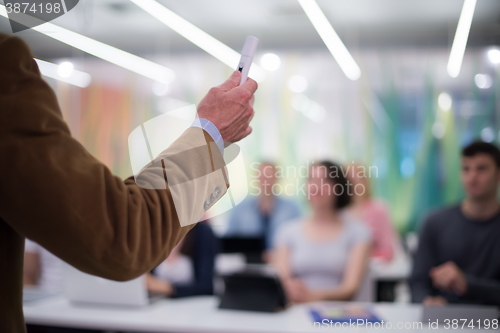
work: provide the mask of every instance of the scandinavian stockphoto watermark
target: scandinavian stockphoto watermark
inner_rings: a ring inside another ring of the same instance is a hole
[[[3,0],[3,2],[11,27],[13,33],[15,33],[29,29],[53,20],[65,14],[74,8],[79,2],[79,0],[35,0],[29,1],[23,0],[19,1],[9,0]]]
[[[456,319],[428,320],[427,322],[411,321],[401,322],[403,321],[394,322],[382,320],[378,322],[371,322],[365,319],[352,319],[341,321],[337,321],[330,319],[324,319],[321,321],[309,322],[303,327],[310,329],[321,329],[322,332],[325,329],[340,330],[352,330],[356,331],[361,330],[385,330],[383,331],[391,330],[404,331],[408,330],[412,331],[425,330],[462,330],[466,329],[471,330],[498,330],[500,326],[498,319]]]
[[[368,329],[373,330],[393,330],[391,329],[400,330],[421,330],[425,327],[423,323],[418,321],[410,322],[393,322],[381,320],[382,321],[372,322],[366,319],[351,319],[343,321],[335,321],[331,319],[324,319],[321,321],[313,322],[309,322],[308,328],[318,328],[342,329],[346,330],[347,329],[357,330],[361,329],[366,330]],[[428,328],[432,328],[430,324]]]
[[[287,166],[256,162],[249,164],[252,171],[252,177],[250,181],[250,192],[255,195],[269,195],[304,196],[309,199],[313,196],[326,194],[330,192],[337,196],[341,196],[345,194],[352,196],[361,196],[368,192],[368,182],[370,178],[378,178],[379,171],[377,166],[368,166],[352,164],[344,165],[335,165],[328,168],[312,160],[308,160],[303,164],[299,166],[288,165]],[[315,166],[316,170],[323,170],[322,175],[327,177],[320,177],[315,181],[306,181],[311,178],[312,166]],[[345,181],[340,181],[340,179],[345,179]],[[284,179],[287,181],[278,181]]]

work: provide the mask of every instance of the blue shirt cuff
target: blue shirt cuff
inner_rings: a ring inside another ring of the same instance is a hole
[[[192,127],[197,127],[201,128],[207,132],[212,138],[219,148],[223,156],[224,154],[224,143],[221,135],[217,127],[210,121],[206,119],[202,118],[199,118],[195,119],[191,126]]]

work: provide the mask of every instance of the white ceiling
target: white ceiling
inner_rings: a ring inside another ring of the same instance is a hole
[[[449,46],[454,35],[463,0],[316,0],[348,47],[382,47]],[[283,49],[325,48],[323,43],[296,0],[158,0],[165,6],[236,50],[240,48],[246,35],[259,36],[261,50]],[[200,51],[196,47],[127,0],[81,0],[76,8],[69,13],[55,20],[54,23],[117,47],[137,54]],[[478,0],[468,45],[487,45],[500,43],[500,0]],[[37,56],[58,57],[75,54],[71,48],[34,31],[26,31],[17,34],[30,44]],[[0,31],[10,32],[10,27],[6,19],[0,17]]]

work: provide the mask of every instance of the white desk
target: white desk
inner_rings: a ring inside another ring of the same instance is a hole
[[[134,309],[128,308],[115,308],[74,306],[61,296],[56,296],[24,305],[25,320],[29,324],[108,330],[150,332],[192,332],[215,333],[245,333],[310,332],[323,332],[327,331],[346,332],[429,332],[449,332],[449,330],[431,330],[426,328],[422,329],[398,330],[395,325],[399,322],[419,322],[422,309],[419,305],[390,303],[373,303],[373,308],[377,315],[386,322],[390,321],[394,326],[392,330],[376,329],[369,330],[361,329],[312,328],[310,323],[311,319],[307,305],[298,305],[278,313],[263,313],[223,310],[217,309],[218,301],[215,297],[197,297],[174,300],[164,300],[147,307]],[[469,330],[474,333],[480,330]]]

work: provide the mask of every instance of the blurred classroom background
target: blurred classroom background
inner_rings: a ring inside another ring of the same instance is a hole
[[[456,78],[449,77],[447,65],[462,4],[454,0],[409,2],[393,1],[317,1],[361,69],[361,77],[355,82],[346,77],[297,2],[282,1],[240,2],[237,6],[228,1],[218,0],[207,2],[189,1],[183,2],[161,1],[166,6],[234,49],[239,51],[247,34],[261,39],[255,61],[267,70],[256,97],[253,134],[240,144],[247,166],[253,161],[271,160],[279,165],[300,166],[311,160],[330,158],[341,163],[355,162],[378,167],[378,176],[371,179],[375,195],[387,201],[395,226],[400,233],[415,231],[421,218],[431,209],[455,202],[464,196],[459,181],[459,148],[476,138],[491,142],[499,141],[499,98],[498,64],[500,56],[498,44],[499,4],[496,0],[478,0],[460,73]],[[56,91],[65,117],[75,137],[119,176],[126,177],[131,174],[127,143],[129,133],[145,121],[168,111],[199,102],[209,88],[224,81],[232,69],[195,46],[130,2],[106,0],[102,1],[84,1],[71,12],[57,20],[60,25],[154,61],[174,70],[176,77],[170,85],[163,85],[34,32],[19,33],[31,44],[36,57],[58,63],[69,60],[76,69],[91,74],[91,85],[82,89],[54,79],[47,79]]]
[[[331,160],[343,165],[363,165],[377,170],[369,180],[372,196],[387,206],[390,221],[398,236],[398,264],[378,270],[378,294],[370,300],[410,302],[410,293],[406,281],[410,274],[412,252],[424,217],[437,208],[459,203],[465,195],[460,179],[462,147],[477,139],[494,144],[500,143],[500,2],[496,0],[476,0],[469,32],[466,28],[463,60],[450,69],[450,55],[459,19],[465,10],[464,1],[450,0],[401,1],[397,0],[316,0],[360,70],[359,76],[342,67],[320,36],[298,0],[237,0],[186,1],[161,0],[157,2],[239,53],[246,36],[252,35],[261,39],[254,61],[260,67],[259,86],[254,105],[253,133],[239,144],[245,164],[249,187],[255,175],[252,163],[268,161],[278,166],[299,168],[314,161]],[[223,82],[234,69],[180,34],[175,23],[161,22],[131,0],[82,0],[74,10],[52,22],[57,25],[151,61],[172,70],[176,77],[168,83],[156,81],[51,38],[50,28],[43,32],[27,31],[16,34],[30,45],[36,58],[56,64],[59,74],[45,78],[56,92],[64,116],[74,136],[95,156],[109,166],[116,175],[125,178],[132,175],[128,143],[130,133],[143,123],[156,117],[199,102],[210,88]],[[228,227],[231,211],[210,220],[216,235],[222,235]],[[306,181],[285,173],[278,181],[281,186],[296,189]],[[289,197],[297,203],[304,215],[312,212],[306,197],[300,193]],[[76,70],[89,74],[80,86],[63,82]],[[8,32],[10,28],[7,20],[0,19],[0,31]]]

